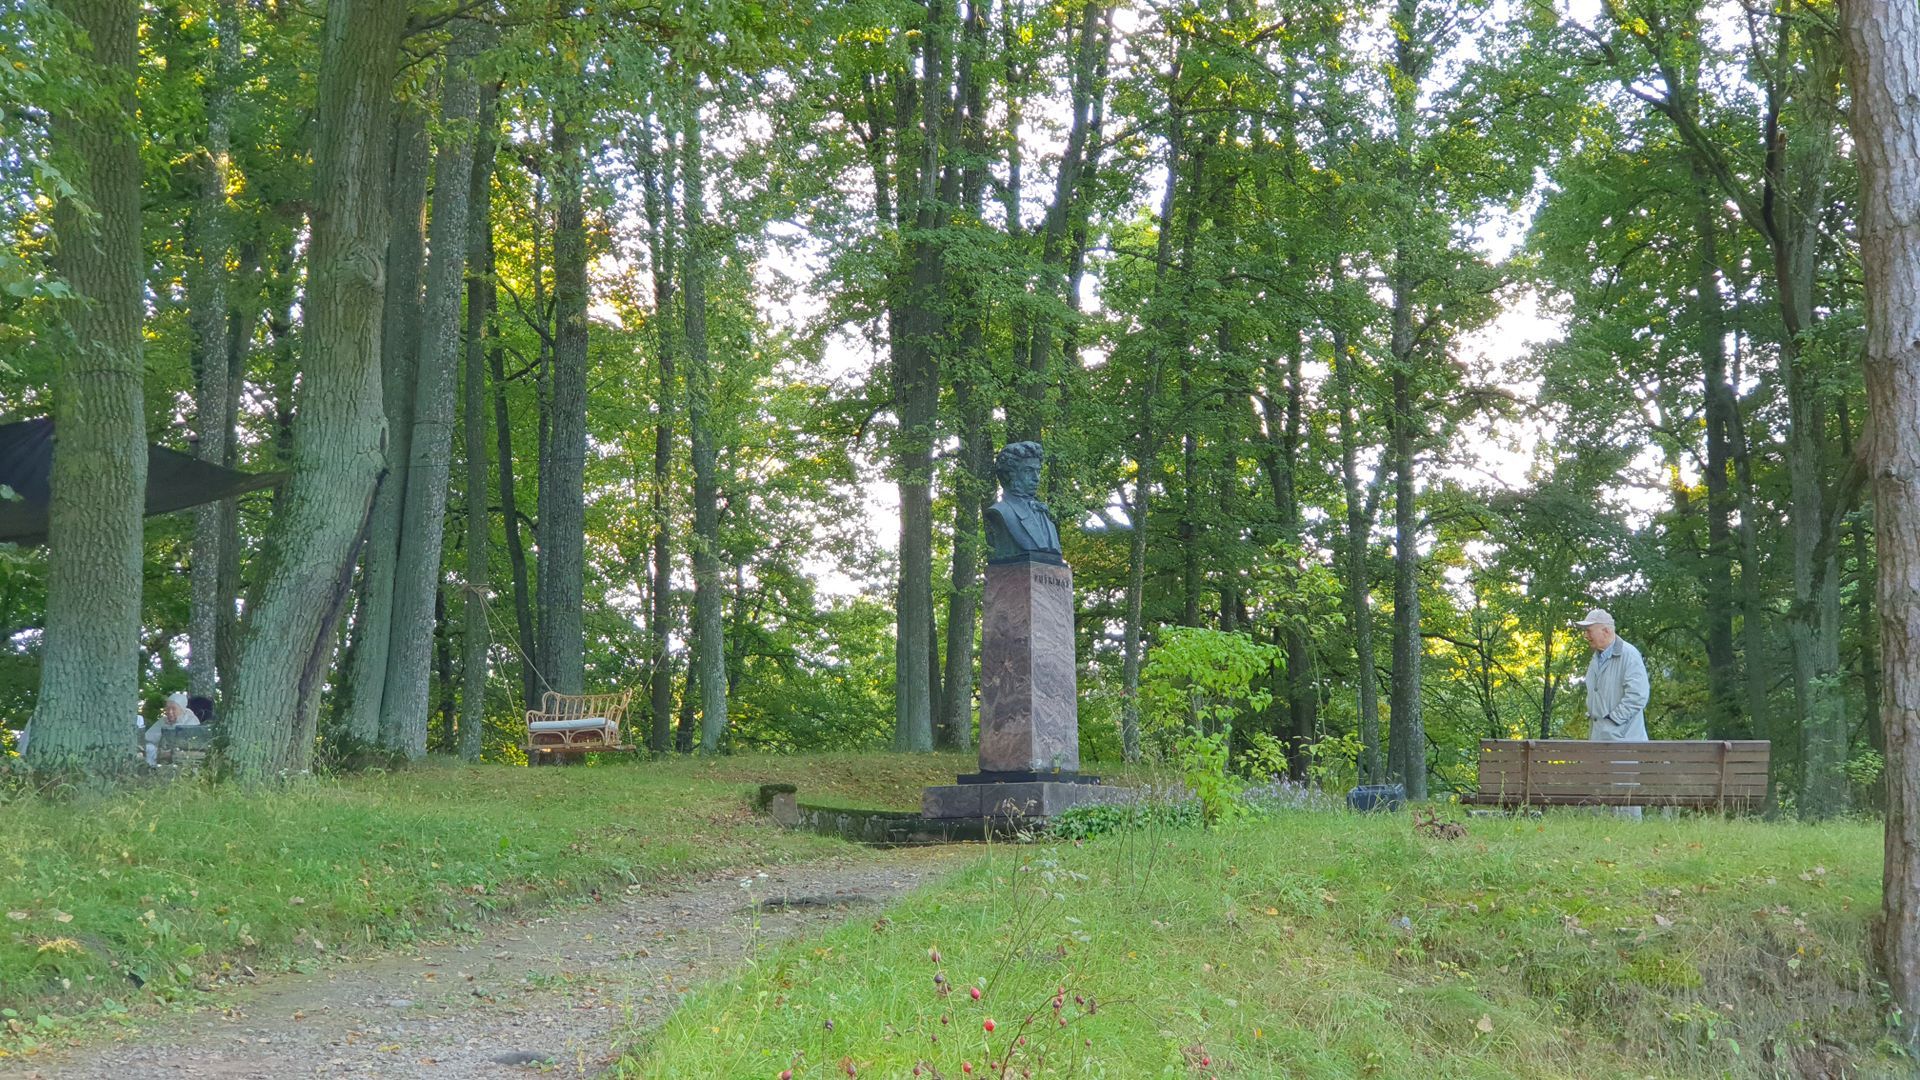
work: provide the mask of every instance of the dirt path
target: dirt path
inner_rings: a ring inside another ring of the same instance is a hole
[[[863,916],[964,862],[967,848],[948,847],[897,850],[880,857],[863,857],[721,875],[667,889],[647,890],[485,930],[482,935],[317,973],[271,977],[221,1010],[156,1020],[130,1028],[109,1043],[57,1052],[29,1063],[0,1064],[0,1079],[137,1080],[164,1078],[380,1077],[394,1080],[596,1075],[612,1062],[614,1033],[658,1025],[686,990],[738,963],[755,945]]]

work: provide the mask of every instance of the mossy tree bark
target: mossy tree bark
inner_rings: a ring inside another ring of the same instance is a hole
[[[293,427],[291,474],[270,529],[264,570],[244,629],[241,658],[230,698],[230,753],[239,778],[256,783],[309,768],[313,747],[301,734],[319,694],[384,455],[380,352],[387,216],[385,212],[392,91],[407,5],[381,0],[328,0],[317,105],[302,379]]]
[[[126,768],[132,761],[142,589],[142,527],[146,474],[141,328],[142,322],[141,163],[133,124],[139,6],[131,0],[63,0],[54,6],[85,35],[99,82],[54,112],[50,129],[53,153],[75,190],[54,204],[55,270],[75,295],[62,309],[71,339],[53,380],[56,441],[52,464],[46,618],[40,681],[28,754],[35,769],[76,767],[98,776]]]
[[[480,46],[481,25],[464,19],[451,39],[442,86],[441,129],[434,161],[436,181],[433,201],[420,355],[416,375],[406,488],[402,502],[391,627],[380,721],[384,744],[414,761],[427,754],[429,687],[448,495],[461,342],[460,325],[479,90],[472,65]]]

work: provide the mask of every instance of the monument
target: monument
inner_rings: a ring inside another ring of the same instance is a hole
[[[1039,443],[1018,441],[1003,448],[995,462],[1003,496],[984,515],[990,549],[983,592],[979,772],[958,777],[956,784],[926,788],[922,816],[937,819],[996,817],[1046,818],[1083,803],[1123,801],[1130,793],[1079,773],[1073,587],[1071,570],[1062,557],[1058,528],[1047,507],[1036,498],[1043,456]]]

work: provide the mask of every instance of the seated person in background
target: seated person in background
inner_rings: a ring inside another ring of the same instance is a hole
[[[147,763],[156,768],[159,743],[164,732],[173,728],[199,725],[200,720],[189,708],[189,697],[184,691],[177,691],[166,698],[163,708],[161,721],[145,728],[144,750]]]

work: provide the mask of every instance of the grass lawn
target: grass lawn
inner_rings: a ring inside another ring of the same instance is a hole
[[[193,782],[59,801],[20,797],[0,804],[0,1029],[0,1052],[61,1027],[75,1014],[110,1014],[143,1003],[192,996],[242,964],[266,970],[300,966],[476,924],[489,914],[587,895],[598,889],[739,865],[858,850],[823,838],[780,831],[748,814],[746,795],[760,781],[797,780],[809,792],[851,804],[917,805],[919,787],[951,776],[958,756],[844,755],[611,762],[590,767],[534,769],[437,763],[406,771],[322,780],[263,795]]]
[[[1462,840],[1418,836],[1407,817],[1294,812],[1241,823],[1220,833],[1152,828],[1073,845],[997,846],[972,870],[875,919],[859,918],[821,937],[773,948],[736,979],[693,993],[666,1028],[636,1042],[621,1066],[625,1076],[795,1078],[920,1077],[1445,1077],[1908,1076],[1915,1070],[1882,1042],[1887,1003],[1863,960],[1879,898],[1880,828],[1858,823],[1809,826],[1695,818],[1634,823],[1562,812],[1539,819],[1472,819]]]

